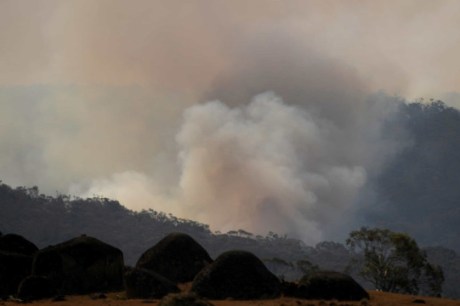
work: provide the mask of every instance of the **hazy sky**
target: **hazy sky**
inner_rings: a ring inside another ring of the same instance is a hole
[[[326,57],[344,62],[363,76],[373,88],[408,96],[436,96],[458,90],[459,83],[457,54],[460,47],[459,18],[460,4],[456,1],[425,1],[421,0],[387,1],[269,1],[147,1],[139,0],[135,2],[111,0],[85,1],[45,1],[1,0],[0,38],[2,42],[0,62],[0,81],[3,86],[41,84],[91,84],[121,86],[140,85],[167,91],[201,91],[209,87],[211,82],[239,63],[240,57],[249,52],[251,44],[256,40],[285,38],[282,50],[289,51],[289,42],[304,46],[304,51],[312,50]]]
[[[153,208],[210,223],[213,228],[226,230],[241,227],[264,233],[272,229],[293,234],[312,241],[321,239],[340,214],[349,210],[369,174],[375,171],[404,144],[385,142],[380,133],[381,122],[394,111],[395,96],[411,99],[420,97],[442,99],[452,106],[460,107],[460,2],[423,0],[372,1],[190,0],[185,1],[55,0],[0,0],[0,179],[11,185],[37,185],[45,192],[52,194],[56,191],[81,195],[101,194],[118,199],[132,209]],[[298,234],[306,227],[311,235]],[[387,96],[373,94],[382,90]]]

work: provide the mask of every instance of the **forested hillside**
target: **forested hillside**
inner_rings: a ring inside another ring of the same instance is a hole
[[[179,218],[152,210],[136,212],[127,209],[118,202],[104,198],[97,198],[83,199],[60,195],[53,197],[40,194],[37,187],[28,188],[24,187],[12,188],[5,184],[0,184],[0,231],[5,233],[12,232],[23,235],[34,242],[41,248],[83,234],[94,236],[118,247],[124,251],[125,261],[129,264],[134,264],[143,251],[157,242],[167,234],[173,232],[186,232],[202,243],[209,251],[211,255],[215,256],[226,250],[233,248],[242,248],[251,250],[263,258],[279,257],[291,260],[299,260],[305,257],[306,253],[309,249],[301,241],[270,233],[265,237],[253,235],[243,230],[237,230],[226,233],[212,233],[207,225]]]
[[[423,245],[439,245],[460,251],[460,241],[458,237],[460,233],[460,191],[459,185],[460,181],[460,113],[457,109],[449,107],[438,100],[429,104],[415,103],[402,105],[397,119],[388,125],[388,134],[395,128],[403,129],[407,136],[408,142],[405,147],[383,170],[371,183],[377,194],[376,202],[370,204],[371,209],[365,212],[365,220],[370,224],[407,232]]]

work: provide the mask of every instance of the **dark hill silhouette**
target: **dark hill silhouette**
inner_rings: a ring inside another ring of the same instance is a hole
[[[150,210],[136,212],[126,209],[119,202],[105,198],[94,198],[84,199],[61,195],[54,197],[40,194],[37,187],[28,188],[24,187],[13,188],[0,182],[0,231],[4,233],[17,233],[28,238],[41,248],[68,240],[84,233],[97,238],[123,250],[125,262],[130,265],[134,265],[144,251],[146,246],[153,246],[169,233],[178,232],[187,233],[207,250],[212,258],[228,250],[237,248],[250,251],[262,258],[270,258],[277,257],[292,260],[300,260],[304,258],[311,248],[307,247],[302,241],[281,236],[271,232],[266,236],[257,236],[242,230],[237,230],[226,233],[214,233],[210,231],[209,226],[190,220],[178,218],[172,215]]]
[[[434,101],[428,104],[416,103],[402,104],[398,117],[392,122],[388,124],[387,130],[391,131],[397,128],[404,130],[409,140],[405,147],[383,170],[371,183],[373,188],[377,195],[377,200],[372,206],[376,209],[367,212],[364,219],[370,224],[405,232],[409,233],[413,237],[422,245],[440,245],[460,251],[460,241],[458,237],[460,233],[460,191],[458,187],[460,179],[460,113],[457,109],[450,107],[439,101]]]

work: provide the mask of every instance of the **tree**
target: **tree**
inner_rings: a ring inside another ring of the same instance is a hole
[[[433,295],[440,295],[444,278],[441,268],[428,262],[426,254],[418,246],[415,240],[406,234],[378,228],[370,229],[364,227],[359,230],[351,232],[346,242],[348,246],[354,255],[354,264],[360,262],[360,275],[365,279],[374,285],[376,289],[384,291],[417,294],[421,291],[426,294]]]
[[[307,275],[311,273],[316,272],[320,270],[318,266],[312,263],[308,260],[304,259],[305,260],[300,260],[296,262],[296,264],[297,268],[301,271],[303,275]]]
[[[442,286],[444,279],[444,274],[442,268],[438,265],[432,264],[427,262],[425,266],[424,273],[422,276],[421,282],[424,286],[423,291],[426,295],[441,296],[442,290]]]

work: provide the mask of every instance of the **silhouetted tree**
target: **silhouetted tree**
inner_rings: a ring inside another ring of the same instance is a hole
[[[415,240],[406,234],[378,228],[370,229],[364,227],[359,230],[351,232],[347,240],[347,244],[357,257],[363,259],[360,271],[360,275],[373,284],[376,289],[391,292],[399,292],[415,294],[419,292],[421,284],[427,286],[424,291],[432,295],[440,295],[442,290],[443,274],[441,268],[428,262],[426,255],[418,246]]]

